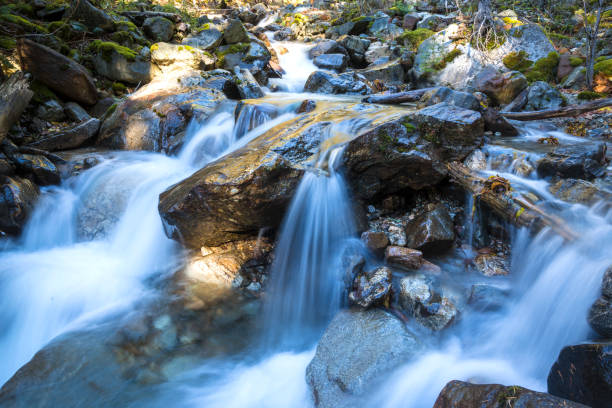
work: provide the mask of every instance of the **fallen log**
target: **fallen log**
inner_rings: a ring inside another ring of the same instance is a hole
[[[396,93],[381,94],[377,94],[366,97],[361,100],[365,103],[388,104],[398,104],[406,102],[413,102],[417,101],[427,92],[431,90],[436,89],[436,87],[431,87],[429,88],[425,88],[414,90]]]
[[[536,120],[563,117],[574,117],[584,113],[600,109],[605,107],[612,106],[612,98],[606,98],[584,103],[585,104],[572,105],[557,109],[522,112],[499,112],[499,115],[503,116],[507,119],[522,121]]]
[[[0,85],[0,143],[4,139],[13,125],[18,119],[27,106],[34,93],[29,88],[28,78],[21,72],[17,72],[11,76],[8,80]]]
[[[451,162],[447,166],[451,180],[472,194],[499,216],[505,220],[519,227],[526,227],[538,231],[545,227],[549,227],[565,239],[571,241],[578,237],[560,218],[548,214],[521,196],[507,191],[505,192],[496,191],[485,188],[486,179],[478,176],[460,162]]]

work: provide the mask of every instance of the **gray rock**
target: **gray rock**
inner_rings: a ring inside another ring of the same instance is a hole
[[[339,313],[331,322],[318,345],[316,353],[306,372],[307,381],[312,390],[318,408],[338,408],[358,406],[363,397],[396,368],[413,358],[420,350],[420,345],[416,338],[399,319],[381,310],[375,309],[363,311],[346,310]]]
[[[323,54],[314,58],[313,63],[318,67],[322,69],[327,69],[339,71],[343,71],[347,67],[348,61],[348,57],[343,54]]]
[[[156,16],[147,18],[144,22],[142,28],[147,37],[156,42],[166,42],[171,40],[174,34],[175,26],[173,22],[163,17]]]
[[[79,123],[87,120],[91,117],[84,108],[82,108],[79,104],[72,102],[67,102],[64,107],[64,111],[68,117],[70,119],[74,121]]]
[[[529,111],[533,110],[555,109],[564,105],[564,101],[560,92],[555,88],[543,81],[537,81],[530,86],[528,93],[528,102],[524,109]]]
[[[444,29],[456,19],[452,16],[446,16],[435,14],[433,15],[428,15],[418,22],[417,28],[423,28],[431,30],[436,32]]]
[[[164,71],[177,70],[204,69],[213,66],[215,61],[209,54],[197,48],[193,48],[186,46],[161,42],[154,44],[151,49],[151,61]]]
[[[402,29],[391,22],[388,16],[377,18],[373,21],[372,26],[369,26],[368,31],[372,36],[379,37],[384,37],[387,41],[394,40],[398,37],[403,34],[403,29]]]
[[[581,66],[574,68],[572,72],[564,79],[561,85],[562,88],[577,90],[583,89],[586,84],[586,68]]]
[[[58,101],[54,99],[51,99],[46,101],[39,105],[36,111],[36,115],[42,119],[47,121],[56,122],[62,121],[65,118],[64,109]]]
[[[250,99],[262,97],[265,95],[259,84],[248,69],[241,69],[238,67],[235,68],[235,73],[237,80],[237,85],[241,99]]]
[[[93,117],[71,128],[46,137],[31,144],[30,146],[49,151],[65,150],[79,147],[92,139],[96,136],[100,126],[100,121]]]
[[[308,51],[309,58],[313,59],[321,55],[326,54],[341,54],[348,55],[347,51],[344,47],[333,40],[323,40],[315,45],[315,46]]]
[[[612,338],[612,266],[605,271],[602,281],[601,295],[590,308],[588,317],[588,321],[593,330],[601,336],[605,338]]]
[[[246,42],[250,41],[248,34],[244,26],[240,20],[234,19],[230,19],[228,24],[224,31],[223,35],[223,39],[226,44],[232,44]]]
[[[152,79],[155,74],[155,70],[150,61],[142,59],[140,56],[128,57],[117,52],[113,51],[103,56],[101,52],[93,55],[94,67],[97,73],[110,79],[117,81],[125,82],[133,84],[143,83],[147,83]]]
[[[473,86],[477,91],[482,92],[494,101],[497,105],[506,105],[513,101],[528,85],[526,77],[522,73],[515,71],[508,72],[500,74],[494,71],[487,70],[483,70],[474,80]]]
[[[456,91],[446,87],[439,87],[425,93],[421,98],[418,107],[424,107],[429,106],[444,102],[450,105],[466,109],[477,111],[480,109],[480,103],[472,93]]]
[[[223,37],[223,33],[215,28],[211,28],[200,31],[196,34],[189,35],[182,40],[182,44],[188,45],[197,48],[208,51],[213,51],[221,44]]]
[[[594,178],[604,176],[608,162],[606,157],[607,147],[605,143],[591,144],[576,145],[556,148],[538,161],[537,166],[538,173],[541,177],[558,176],[564,178],[569,178],[590,180]]]
[[[13,235],[19,235],[33,209],[39,194],[38,187],[29,180],[15,176],[11,177],[0,175],[0,231]]]
[[[19,170],[24,172],[33,174],[36,182],[40,185],[50,185],[59,184],[61,180],[59,171],[55,165],[46,157],[41,155],[25,154],[14,154],[12,159]]]
[[[468,299],[468,303],[475,309],[481,311],[496,311],[501,309],[507,300],[509,295],[509,291],[493,285],[480,283],[472,285]]]
[[[364,66],[365,62],[365,54],[369,47],[370,41],[366,39],[355,36],[346,35],[339,38],[338,43],[342,45],[347,51],[351,60],[351,63],[355,66],[360,67]]]
[[[315,71],[308,78],[304,87],[304,92],[309,92],[331,94],[359,94],[364,95],[370,93],[370,90],[364,80],[354,73],[353,72],[349,73],[335,74],[323,71]]]
[[[292,29],[289,27],[285,27],[275,32],[273,38],[277,41],[284,41],[293,39],[295,36]]]
[[[382,58],[389,58],[392,56],[392,52],[388,44],[385,44],[381,42],[375,42],[370,44],[367,50],[364,55],[365,61],[369,64],[371,64],[378,60]]]
[[[416,318],[419,323],[428,328],[435,331],[440,331],[450,326],[454,321],[458,313],[456,306],[447,298],[435,293],[422,275],[406,276],[400,280],[399,304],[406,313]]]
[[[388,298],[391,287],[391,283],[392,275],[391,270],[387,267],[380,267],[370,271],[361,273],[357,275],[353,283],[352,291],[349,294],[349,300],[352,304],[356,304],[364,308],[367,308],[375,304],[384,304]]]
[[[419,249],[425,252],[439,252],[450,248],[453,244],[455,236],[454,231],[454,225],[448,209],[442,204],[433,205],[429,204],[426,209],[412,220],[407,223],[406,227],[407,247]]]
[[[400,59],[395,60],[380,64],[358,71],[362,75],[371,82],[378,80],[389,87],[395,85],[397,86],[405,84],[405,71]]]
[[[67,14],[69,14],[71,19],[81,22],[91,31],[97,29],[102,29],[106,31],[111,31],[114,27],[113,19],[103,11],[95,7],[87,0],[71,0],[71,7],[67,10]]]

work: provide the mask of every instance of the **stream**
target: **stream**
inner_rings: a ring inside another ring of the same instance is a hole
[[[284,93],[269,93],[261,100],[279,109],[276,115],[261,115],[247,109],[234,121],[234,104],[221,105],[206,123],[191,123],[183,147],[175,156],[141,152],[99,152],[97,165],[63,181],[60,186],[46,187],[21,237],[4,244],[0,254],[0,381],[4,383],[56,336],[93,327],[128,312],[133,305],[158,294],[156,282],[169,276],[186,262],[182,247],[165,235],[158,211],[158,194],[214,160],[236,150],[273,127],[294,117],[295,100],[303,100],[302,86],[314,67],[303,44],[272,42],[279,53],[279,63],[289,74],[270,83]],[[366,397],[361,406],[430,408],[446,382],[456,379],[488,383],[515,384],[546,392],[546,377],[562,346],[588,340],[587,310],[597,297],[603,273],[611,262],[612,212],[600,203],[591,207],[559,201],[548,191],[548,183],[533,173],[526,176],[517,170],[517,162],[503,157],[526,157],[533,161],[542,155],[536,139],[553,134],[566,145],[585,141],[537,124],[522,127],[520,137],[492,141],[482,149],[489,153],[482,175],[499,175],[509,179],[516,188],[543,198],[547,210],[564,220],[580,237],[568,243],[546,228],[534,236],[522,229],[512,229],[512,268],[508,277],[498,283],[510,292],[499,310],[465,315],[452,329],[423,339],[424,350],[415,359],[394,371]],[[348,249],[364,254],[369,265],[381,265],[358,240],[350,193],[340,167],[344,135],[357,136],[368,118],[352,117],[328,127],[319,160],[304,174],[280,228],[261,318],[261,333],[248,341],[253,346],[237,354],[202,361],[161,384],[144,388],[141,394],[132,396],[120,406],[251,407],[314,407],[304,374],[326,325],[340,309],[347,306],[339,255]],[[459,251],[435,261],[445,272],[439,280],[451,292],[480,279],[463,269]],[[331,102],[340,99],[358,101],[357,97],[307,96]],[[477,226],[469,222],[469,231]]]

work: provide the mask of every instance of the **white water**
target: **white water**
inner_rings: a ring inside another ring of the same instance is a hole
[[[308,57],[308,50],[313,47],[307,44],[288,42],[282,42],[271,40],[271,45],[277,53],[279,63],[285,72],[280,79],[273,78],[269,80],[270,85],[276,85],[281,91],[296,92],[302,92],[305,84],[308,78],[312,72],[318,69]]]

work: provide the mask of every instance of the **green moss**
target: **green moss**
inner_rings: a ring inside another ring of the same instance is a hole
[[[434,70],[440,70],[444,69],[447,65],[447,64],[451,62],[460,55],[463,53],[457,48],[456,48],[447,53],[438,61],[432,66]]]
[[[293,17],[293,24],[307,24],[308,22],[308,17],[302,14],[298,13],[296,13]]]
[[[416,127],[416,126],[411,123],[406,119],[403,122],[402,120],[402,124],[408,133],[410,134],[415,132],[417,128]]]
[[[110,39],[115,42],[121,44],[125,44],[132,45],[133,43],[133,39],[131,34],[127,31],[117,31],[111,35]]]
[[[533,66],[529,70],[525,72],[527,79],[531,82],[539,81],[543,81],[548,82],[553,81],[556,76],[556,69],[559,62],[559,56],[556,52],[552,52],[548,54],[548,56],[543,58],[536,61]]]
[[[515,70],[523,72],[533,65],[533,62],[527,58],[527,53],[522,50],[518,52],[512,52],[505,56],[502,60],[503,64],[510,70]]]
[[[221,51],[222,50],[218,50],[214,53],[216,54],[218,58],[221,58],[228,54],[234,54],[239,53],[246,52],[250,46],[250,43],[236,43],[238,44],[233,44],[229,46],[225,49]]]
[[[595,92],[589,91],[581,91],[577,96],[578,99],[583,100],[592,100],[602,98],[606,96],[604,93]]]
[[[119,104],[115,103],[111,105],[104,114],[103,117],[106,118],[107,118],[115,112],[118,105]]]
[[[410,48],[414,51],[416,51],[422,42],[430,37],[436,33],[431,30],[424,28],[420,28],[412,31],[407,30],[402,33],[398,39],[398,40],[403,41],[405,46]]]
[[[137,53],[126,47],[120,45],[114,42],[106,42],[99,40],[94,40],[89,46],[88,48],[90,51],[99,53],[105,61],[110,62],[115,54],[119,54],[125,58],[129,61],[133,61],[137,57]]]
[[[29,32],[48,33],[47,29],[37,24],[35,24],[24,18],[20,16],[12,14],[0,14],[0,20],[20,26],[24,31]]]
[[[207,23],[197,28],[196,31],[197,32],[199,33],[200,32],[211,29],[211,24],[209,23]]]
[[[122,21],[115,22],[115,31],[120,31],[139,32],[138,28],[133,22],[124,20]]]
[[[126,92],[127,88],[123,83],[119,82],[114,82],[112,85],[112,90],[117,94],[122,94]]]
[[[523,25],[523,23],[519,20],[515,19],[511,17],[503,17],[503,21],[506,25],[517,26]]]
[[[612,58],[608,59],[597,62],[594,66],[594,72],[597,73],[601,73],[611,78],[612,74]]]
[[[402,16],[412,11],[413,11],[413,6],[407,4],[402,1],[396,1],[393,6],[389,9],[394,15],[398,15]]]
[[[0,48],[2,48],[7,50],[11,50],[15,48],[16,46],[16,41],[14,38],[5,36],[0,36]]]
[[[570,57],[570,64],[572,67],[576,67],[584,64],[584,59],[579,57]]]
[[[48,87],[36,80],[31,82],[30,87],[34,94],[32,98],[36,103],[42,103],[52,99],[58,99],[54,92],[49,89]]]

